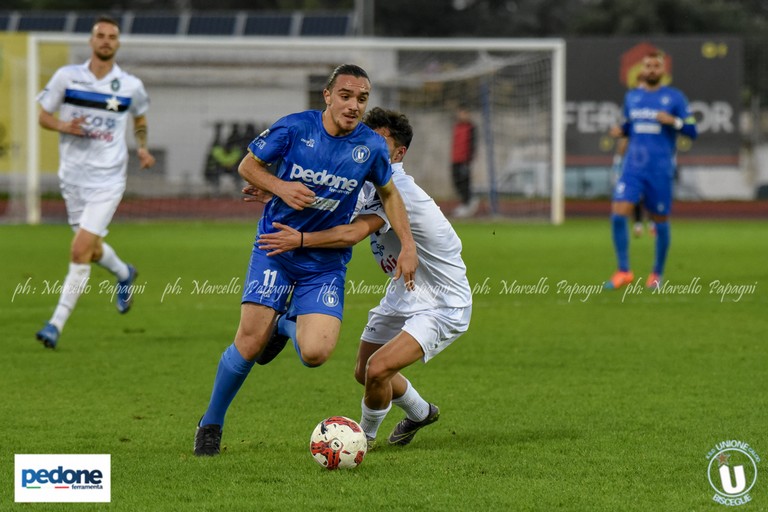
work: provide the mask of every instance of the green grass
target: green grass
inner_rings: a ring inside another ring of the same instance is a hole
[[[707,452],[720,441],[740,438],[768,458],[766,379],[768,317],[768,222],[675,222],[667,276],[671,285],[699,284],[664,294],[587,291],[609,277],[614,265],[607,221],[577,221],[561,226],[502,224],[458,224],[471,282],[476,288],[471,330],[429,365],[417,364],[405,371],[425,398],[441,405],[441,421],[423,431],[405,450],[385,446],[369,454],[360,469],[327,473],[310,460],[308,437],[318,420],[337,413],[359,419],[361,389],[352,376],[357,341],[368,311],[380,298],[372,294],[347,295],[341,340],[332,359],[319,369],[305,369],[289,349],[268,366],[255,368],[229,411],[220,458],[197,459],[192,454],[193,428],[206,406],[220,353],[231,342],[239,317],[239,293],[210,293],[200,285],[242,283],[255,225],[233,223],[114,224],[109,240],[126,260],[137,264],[144,289],[130,314],[121,317],[98,287],[112,278],[94,266],[91,292],[82,297],[55,351],[44,350],[32,335],[51,314],[58,297],[44,283],[64,280],[70,235],[66,226],[0,226],[0,388],[2,395],[0,458],[0,510],[238,511],[243,510],[485,510],[662,511],[719,510],[707,479]],[[13,504],[13,455],[24,453],[110,453],[112,458],[112,504]],[[363,243],[350,266],[348,280],[378,284],[384,281]],[[646,277],[652,260],[653,239],[632,240],[635,275]],[[746,510],[768,510],[767,476],[761,473]],[[746,287],[744,295],[711,293],[713,282]],[[386,436],[402,414],[393,409],[379,433]],[[176,283],[180,290],[162,295]]]

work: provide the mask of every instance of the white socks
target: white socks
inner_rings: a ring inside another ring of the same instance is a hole
[[[123,262],[117,255],[113,248],[105,242],[102,242],[103,252],[102,258],[96,263],[108,270],[116,276],[119,281],[125,281],[129,276],[129,269],[126,263]]]
[[[407,386],[406,391],[400,398],[393,398],[387,408],[382,410],[377,410],[371,409],[366,406],[364,397],[361,404],[362,414],[360,424],[366,435],[371,438],[375,438],[379,427],[393,404],[401,408],[409,419],[417,422],[422,421],[427,418],[430,408],[428,402],[424,400],[406,378]]]
[[[86,290],[91,270],[91,265],[70,262],[68,273],[63,283],[60,298],[50,321],[61,333],[81,294]],[[129,276],[129,267],[117,255],[112,246],[102,242],[103,250],[102,258],[97,263],[115,275],[119,281],[125,281]]]
[[[68,273],[64,281],[59,301],[50,322],[61,332],[68,318],[72,312],[79,297],[85,290],[90,274],[91,268],[91,264],[82,264],[70,262]]]
[[[391,408],[391,402],[386,409],[380,410],[376,410],[368,408],[365,403],[364,397],[361,403],[362,417],[360,424],[367,437],[372,438],[376,437],[378,429]]]
[[[406,391],[401,397],[392,399],[392,403],[403,409],[409,419],[419,422],[425,419],[429,413],[429,403],[424,400],[407,379],[407,387]]]

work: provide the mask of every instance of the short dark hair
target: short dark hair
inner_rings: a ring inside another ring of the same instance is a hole
[[[92,31],[95,26],[100,23],[106,23],[116,26],[120,31],[120,25],[116,19],[108,15],[99,15],[95,20],[92,26]]]
[[[335,84],[336,80],[339,75],[350,75],[359,78],[364,78],[370,82],[370,79],[365,70],[358,66],[353,64],[342,64],[335,68],[328,79],[325,89],[331,91]]]
[[[375,107],[364,115],[362,122],[372,129],[385,128],[389,129],[391,136],[398,146],[403,146],[409,149],[413,136],[413,130],[407,117],[402,113],[392,110],[387,110],[379,107]]]

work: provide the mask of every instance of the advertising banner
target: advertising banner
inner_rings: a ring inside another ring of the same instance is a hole
[[[629,89],[637,86],[637,76],[641,69],[643,57],[653,50],[664,54],[667,78],[664,83],[679,89],[686,95],[691,110],[697,119],[698,137],[694,143],[683,137],[678,137],[678,162],[682,165],[705,166],[738,166],[740,140],[739,129],[740,98],[743,79],[741,39],[733,37],[698,36],[682,38],[649,37],[569,39],[567,43],[566,84],[566,165],[570,167],[587,166],[610,166],[615,142],[608,134],[611,126],[619,122],[625,93]]]

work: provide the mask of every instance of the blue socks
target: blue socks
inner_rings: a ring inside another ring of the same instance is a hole
[[[223,426],[227,410],[255,363],[255,361],[248,361],[242,357],[233,342],[222,354],[215,379],[212,393],[208,408],[199,425],[213,424]],[[296,340],[296,320],[287,320],[286,315],[281,315],[278,321],[277,327],[279,334],[290,337],[293,341],[297,353],[302,363],[308,367],[314,367],[305,362],[301,356],[301,352]]]
[[[629,263],[629,254],[628,250],[629,246],[629,238],[627,224],[627,217],[622,215],[612,214],[611,219],[612,233],[615,250],[618,262],[618,270],[626,272],[630,270]]]
[[[303,359],[300,348],[296,340],[292,338],[295,350],[297,353],[301,362],[305,367],[312,368],[319,366],[320,365],[313,365],[308,363]]]
[[[297,341],[296,330],[296,323],[295,319],[289,320],[285,314],[278,319],[277,330],[280,335],[288,336],[292,340],[296,353],[297,353],[302,364],[307,367],[312,368],[318,366],[309,364],[303,359],[300,348]]]
[[[201,420],[200,425],[214,424],[223,426],[225,413],[256,361],[246,361],[241,355],[233,343],[222,354],[219,364],[208,409]]]
[[[280,335],[286,336],[293,340],[297,339],[296,338],[296,320],[287,320],[287,315],[284,314],[279,317],[277,324],[277,330]]]
[[[670,226],[668,221],[655,223],[656,234],[655,257],[653,272],[661,276],[663,273],[666,259],[671,241]]]

